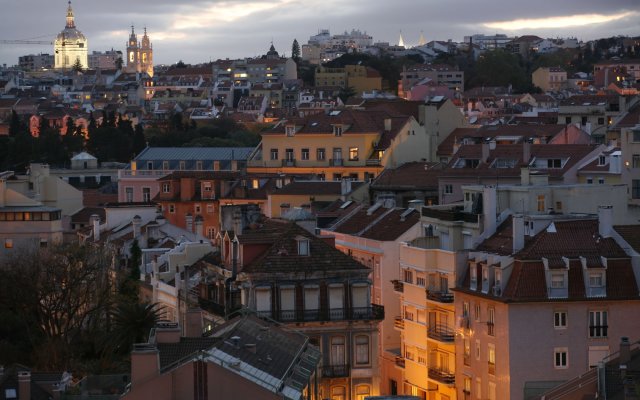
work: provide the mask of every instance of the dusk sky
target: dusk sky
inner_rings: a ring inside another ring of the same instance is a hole
[[[372,35],[374,40],[397,44],[400,30],[407,45],[417,45],[421,30],[427,40],[462,40],[464,36],[479,33],[504,33],[512,35],[534,34],[543,37],[562,37],[573,36],[583,40],[620,35],[640,35],[640,6],[637,0],[554,0],[522,1],[486,0],[482,1],[462,0],[443,1],[427,0],[234,0],[222,1],[200,0],[183,1],[77,0],[72,2],[78,28],[89,40],[89,51],[124,50],[132,22],[140,34],[145,26],[154,45],[154,63],[174,63],[180,60],[190,63],[204,62],[221,58],[236,58],[257,56],[266,53],[272,40],[280,54],[290,55],[292,41],[295,37],[301,45],[321,29],[329,29],[332,34],[358,29]],[[0,0],[2,15],[0,22],[0,40],[32,39],[51,40],[64,28],[67,2],[63,0]],[[17,64],[18,56],[36,53],[52,53],[53,45],[14,45],[0,44],[0,63]]]

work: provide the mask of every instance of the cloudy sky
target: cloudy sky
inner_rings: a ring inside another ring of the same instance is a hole
[[[427,40],[462,40],[464,36],[476,33],[504,33],[511,35],[535,34],[542,37],[562,37],[573,36],[585,40],[616,35],[640,35],[640,3],[635,0],[401,0],[102,0],[73,0],[77,28],[89,38],[89,51],[124,50],[132,22],[139,33],[146,25],[153,45],[155,63],[173,63],[179,60],[195,63],[224,58],[252,57],[265,54],[272,40],[278,52],[289,55],[294,37],[303,44],[320,29],[329,29],[332,34],[358,29],[372,35],[375,41],[397,42],[401,31],[406,45],[417,44],[421,30]],[[0,40],[52,40],[65,24],[66,0],[0,0]],[[0,63],[16,64],[19,55],[52,52],[52,45],[9,45],[0,43]]]

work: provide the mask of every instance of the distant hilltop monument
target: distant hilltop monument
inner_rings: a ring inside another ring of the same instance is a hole
[[[55,57],[54,64],[54,68],[59,69],[71,69],[78,60],[81,66],[86,69],[88,66],[88,42],[85,36],[76,28],[74,18],[71,2],[69,0],[68,5],[66,19],[66,26],[57,36],[54,43],[54,53]]]

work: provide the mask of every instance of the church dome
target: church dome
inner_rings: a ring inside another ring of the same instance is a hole
[[[75,28],[66,28],[58,34],[56,38],[56,41],[69,41],[73,42],[78,41],[86,41],[86,37],[78,30]]]

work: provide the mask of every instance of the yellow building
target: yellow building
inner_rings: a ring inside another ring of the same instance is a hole
[[[380,111],[338,110],[329,113],[312,115],[305,118],[287,120],[270,130],[262,134],[262,141],[248,160],[248,172],[263,172],[293,174],[311,174],[322,180],[339,180],[346,178],[365,181],[374,178],[386,167],[392,167],[408,161],[416,161],[428,157],[427,146],[428,141],[423,129],[412,116],[392,116]]]
[[[71,0],[68,4],[65,29],[57,35],[54,43],[55,69],[70,69],[79,61],[83,69],[88,68],[88,42],[86,38],[80,31],[76,29],[73,11],[71,5]]]
[[[546,92],[551,91],[557,91],[563,89],[567,83],[567,72],[559,67],[541,67],[532,72],[532,83]]]
[[[343,68],[330,68],[321,66],[316,69],[315,78],[315,87],[332,86],[336,86],[344,88],[348,87],[352,87],[356,93],[376,91],[380,91],[382,87],[382,79],[380,74],[372,68],[360,65],[348,65]]]

